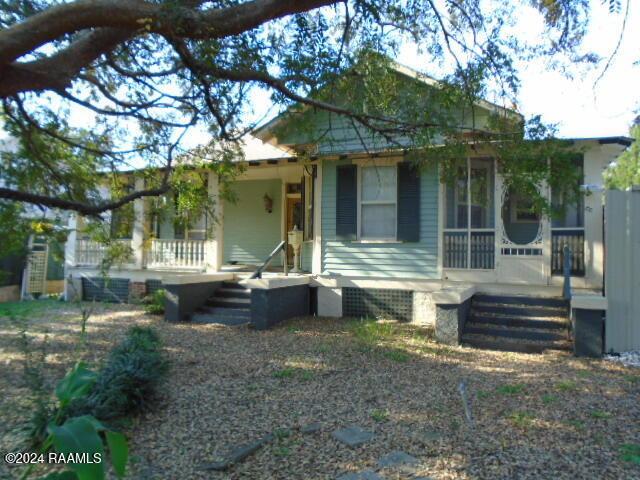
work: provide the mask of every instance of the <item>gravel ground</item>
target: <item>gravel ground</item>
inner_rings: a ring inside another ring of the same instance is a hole
[[[640,351],[630,351],[628,352],[623,352],[618,355],[608,355],[604,357],[610,361],[619,362],[627,366],[640,367]]]
[[[415,475],[439,479],[640,479],[640,465],[624,454],[640,445],[640,375],[637,369],[612,362],[577,359],[562,353],[539,355],[510,354],[436,345],[429,329],[386,323],[367,329],[352,321],[321,319],[296,319],[264,333],[241,327],[168,324],[131,306],[101,306],[89,322],[87,346],[79,354],[90,362],[99,362],[107,350],[125,334],[127,324],[155,324],[162,337],[173,367],[150,412],[134,419],[127,432],[132,444],[131,479],[334,479],[342,473],[376,468],[378,458],[397,449],[417,457],[421,463]],[[0,416],[0,451],[19,450],[20,436],[15,432],[26,410],[16,329],[6,318],[0,318]],[[76,307],[61,304],[31,311],[29,331],[39,341],[45,328],[49,329],[47,375],[52,384],[74,360],[79,315]],[[276,439],[225,473],[199,470],[200,465],[221,460],[233,448],[256,440],[272,432]],[[356,424],[376,434],[373,440],[352,450],[331,437],[331,431]],[[464,380],[475,422],[473,429],[466,422],[458,387]],[[322,431],[303,435],[299,427],[320,421]],[[412,478],[395,471],[381,471],[385,479]],[[10,474],[5,465],[0,464],[0,476]]]

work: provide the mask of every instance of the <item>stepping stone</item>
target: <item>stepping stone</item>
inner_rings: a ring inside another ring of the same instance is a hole
[[[432,431],[426,430],[428,431],[419,431],[414,434],[413,438],[418,441],[425,445],[440,441],[444,438],[443,434],[436,431]]]
[[[378,460],[378,467],[383,468],[400,466],[409,465],[415,465],[419,463],[418,459],[402,451],[394,451],[385,455]]]
[[[344,474],[337,478],[337,480],[383,480],[383,478],[371,470],[365,470],[360,472],[354,473],[350,473]]]
[[[375,435],[371,432],[367,431],[357,426],[353,426],[332,432],[332,436],[337,440],[353,448],[370,441]]]
[[[308,424],[301,427],[300,428],[300,432],[304,434],[311,434],[319,432],[322,428],[322,425],[318,422],[313,422],[315,423]]]
[[[249,444],[239,446],[233,449],[229,454],[227,458],[223,461],[202,465],[198,468],[201,470],[205,470],[222,471],[226,470],[233,465],[240,462],[258,450],[267,443],[273,440],[273,434],[268,434],[262,438]]]

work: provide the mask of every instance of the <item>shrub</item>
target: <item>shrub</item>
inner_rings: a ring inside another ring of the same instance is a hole
[[[159,315],[164,313],[165,309],[165,303],[166,291],[163,289],[158,289],[144,299],[143,301],[145,304],[145,311],[146,313]]]
[[[167,362],[163,359],[160,349],[160,341],[156,333],[151,329],[144,327],[132,327],[129,332],[126,339],[112,350],[103,366],[98,373],[94,386],[87,396],[79,399],[70,406],[70,410],[74,415],[83,414],[90,414],[101,420],[109,420],[122,417],[145,409],[149,398],[158,383],[167,371]]]

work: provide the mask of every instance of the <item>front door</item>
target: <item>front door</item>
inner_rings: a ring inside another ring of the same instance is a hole
[[[298,184],[287,184],[287,192],[295,191],[292,193],[287,193],[286,210],[286,227],[285,238],[287,238],[287,232],[292,231],[295,225],[299,231],[303,229],[302,221],[303,217],[302,200],[298,188],[298,193],[296,193],[294,185],[300,186]],[[289,265],[293,265],[293,248],[287,244],[287,261]]]
[[[501,201],[498,207],[500,211],[496,212],[499,219],[498,239],[499,253],[499,259],[497,263],[498,277],[501,283],[513,283],[546,284],[545,254],[544,247],[545,230],[547,223],[540,215],[534,211],[531,199],[512,189],[503,187],[498,190],[502,192]]]

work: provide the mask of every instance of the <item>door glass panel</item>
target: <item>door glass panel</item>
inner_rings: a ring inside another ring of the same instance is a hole
[[[515,244],[522,245],[528,244],[532,242],[537,238],[540,227],[540,215],[533,210],[533,204],[532,199],[523,196],[514,190],[510,189],[505,197],[502,212],[502,218],[505,232],[509,240]]]

